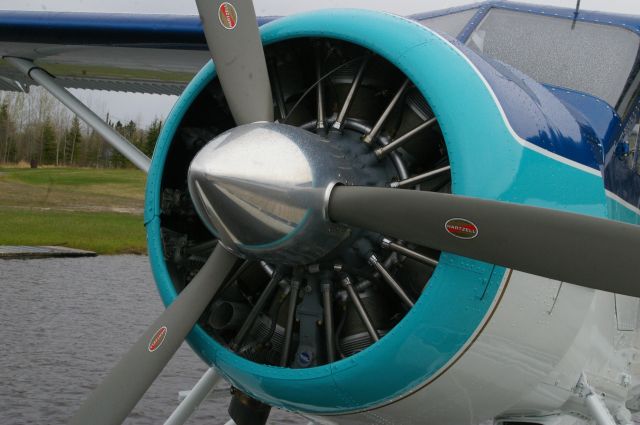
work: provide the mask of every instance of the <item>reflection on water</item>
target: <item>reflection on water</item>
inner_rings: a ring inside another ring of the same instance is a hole
[[[140,256],[103,256],[94,258],[27,260],[0,260],[0,424],[64,424],[82,401],[126,350],[163,309],[152,279],[147,258]],[[129,417],[125,424],[161,424],[177,405],[177,391],[190,389],[206,369],[206,365],[184,344]],[[190,424],[224,424],[228,419],[227,413],[228,397],[206,401],[190,420]],[[273,411],[270,423],[304,424],[308,422],[285,412]]]

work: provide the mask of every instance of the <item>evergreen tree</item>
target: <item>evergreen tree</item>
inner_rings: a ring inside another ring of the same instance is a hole
[[[9,112],[9,106],[8,101],[5,100],[0,107],[0,162],[5,163],[9,161],[15,153],[15,146],[12,135],[15,129]]]
[[[155,148],[162,126],[162,121],[156,118],[150,125],[147,130],[146,137],[146,142],[143,150],[147,155],[151,156]]]
[[[125,166],[126,162],[125,157],[112,147],[109,145],[104,147],[106,152],[107,152],[108,164],[110,167],[117,168],[121,168]],[[125,131],[125,126],[118,120],[114,126],[115,130],[126,138]]]
[[[53,125],[49,119],[43,124],[42,133],[41,145],[42,147],[40,163],[44,164],[55,164],[56,158],[56,138],[55,129]]]
[[[0,94],[0,164],[34,160],[43,165],[107,167],[134,167],[127,159],[108,144],[95,131],[80,124],[80,120],[44,91],[36,88],[30,96],[14,93]],[[134,120],[113,122],[107,113],[106,122],[144,153],[152,155],[162,127],[162,120],[156,118],[145,128],[140,127]]]
[[[65,158],[64,163],[71,165],[78,165],[78,158],[83,147],[83,139],[79,121],[78,117],[74,115],[71,125],[69,129],[66,133],[66,151],[64,157]]]

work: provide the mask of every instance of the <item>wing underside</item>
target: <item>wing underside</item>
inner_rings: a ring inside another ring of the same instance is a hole
[[[30,60],[53,76],[66,88],[73,88],[155,94],[179,95],[196,73],[209,59],[206,42],[199,17],[175,15],[139,15],[104,13],[0,11],[0,57],[11,56]],[[0,91],[26,91],[36,83],[12,67],[5,60],[0,60]],[[476,4],[466,6],[455,16],[463,16],[465,20],[452,22],[449,18],[442,21],[441,13],[436,13],[436,19],[417,15],[413,18],[426,25],[450,33],[457,33],[478,8]],[[268,22],[278,17],[258,17],[258,26]]]
[[[0,57],[10,56],[28,59],[54,76],[64,87],[125,92],[179,95],[190,80],[209,58],[199,18],[191,16],[143,15],[0,11]],[[35,83],[12,67],[4,59],[0,64],[0,90],[11,91],[27,91]],[[260,18],[259,23],[265,23],[270,18]]]

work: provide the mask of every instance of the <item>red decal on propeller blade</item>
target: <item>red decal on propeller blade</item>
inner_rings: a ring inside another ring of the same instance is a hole
[[[234,29],[237,25],[237,17],[238,19],[237,13],[235,7],[231,4],[227,2],[224,2],[220,5],[218,14],[221,25],[225,28],[230,30]]]
[[[149,343],[148,348],[149,352],[153,352],[159,348],[161,346],[165,339],[167,332],[167,327],[165,326],[161,326],[155,333],[151,339]]]
[[[479,231],[477,226],[475,224],[468,220],[460,218],[454,218],[448,220],[445,224],[445,230],[450,234],[455,237],[463,239],[472,239],[478,236]]]

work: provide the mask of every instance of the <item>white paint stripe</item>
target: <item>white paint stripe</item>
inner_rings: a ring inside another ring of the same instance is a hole
[[[614,193],[609,191],[610,190],[606,190],[605,193],[607,197],[616,202],[620,204],[629,210],[638,215],[640,215],[640,208],[637,207],[631,204],[620,197]]]
[[[508,125],[510,131],[514,136],[519,143],[525,147],[531,150],[541,154],[557,161],[565,164],[582,171],[593,175],[599,178],[602,178],[602,174],[601,171],[595,169],[575,161],[569,159],[560,155],[547,150],[524,139],[518,136],[511,127],[512,126]],[[504,112],[502,112],[502,113],[504,117]]]
[[[512,127],[498,98],[483,74],[478,69],[473,62],[454,45],[437,33],[425,27],[420,26],[425,30],[430,32],[452,48],[459,56],[463,58],[474,71],[486,87],[494,101],[507,128],[514,139],[524,147],[557,161],[598,177],[602,178],[602,172],[575,161],[569,159],[538,146],[520,137]],[[416,24],[415,22],[405,18],[408,22]]]

